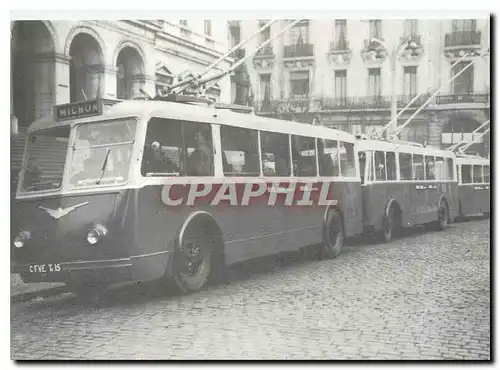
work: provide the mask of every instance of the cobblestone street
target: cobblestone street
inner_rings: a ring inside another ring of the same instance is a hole
[[[97,302],[79,299],[68,293],[25,301],[13,299],[11,310],[11,355],[13,359],[438,359],[490,359],[490,220],[474,220],[462,223],[454,223],[444,232],[414,229],[389,244],[375,244],[371,241],[350,241],[337,259],[325,261],[301,260],[297,254],[254,261],[230,269],[228,282],[188,296],[176,295],[163,291],[159,284],[143,284],[139,286],[113,289]]]

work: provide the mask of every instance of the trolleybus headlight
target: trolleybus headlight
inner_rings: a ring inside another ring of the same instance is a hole
[[[13,243],[16,248],[20,248],[24,246],[27,241],[29,240],[30,236],[30,232],[28,231],[22,231],[15,237]]]
[[[88,231],[87,236],[87,242],[92,245],[96,244],[107,234],[107,230],[104,226],[100,225],[95,225],[93,228]]]

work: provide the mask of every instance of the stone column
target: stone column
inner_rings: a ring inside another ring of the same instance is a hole
[[[100,97],[107,99],[117,99],[117,76],[118,68],[114,66],[103,66],[103,81],[101,85],[101,90]]]
[[[62,54],[55,54],[54,63],[55,61],[55,66],[54,70],[55,76],[55,92],[54,105],[65,104],[70,102],[70,66],[71,56],[67,56]]]
[[[105,69],[103,65],[98,64],[96,65],[87,65],[85,68],[85,77],[84,85],[85,93],[88,100],[96,98],[103,95],[104,91],[102,89],[102,83],[104,79],[104,69]]]
[[[446,122],[446,118],[440,114],[434,112],[429,114],[429,119],[427,127],[427,146],[435,148],[441,148],[442,144],[442,138],[441,136],[444,125]]]
[[[34,111],[34,118],[37,119],[47,115],[51,115],[53,110],[54,103],[55,77],[55,59],[54,54],[42,54],[35,57],[34,66],[34,71],[33,69],[34,76],[32,89],[34,90],[34,103],[33,107]]]

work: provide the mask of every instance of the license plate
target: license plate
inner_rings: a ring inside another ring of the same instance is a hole
[[[32,273],[40,273],[57,272],[61,271],[61,264],[31,264],[33,265],[29,265],[29,272]]]

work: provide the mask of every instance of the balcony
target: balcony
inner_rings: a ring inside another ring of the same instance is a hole
[[[266,45],[265,47],[261,49],[256,53],[255,57],[274,57],[273,49],[272,45]]]
[[[436,104],[439,105],[457,104],[464,103],[476,103],[485,104],[489,105],[490,101],[490,93],[470,93],[468,94],[462,94],[440,95],[436,96]]]
[[[259,69],[272,69],[274,66],[274,54],[273,49],[271,45],[268,45],[263,48],[259,50],[253,58],[253,60],[254,68]]]
[[[330,43],[330,49],[327,55],[330,62],[336,66],[348,66],[350,63],[352,55],[352,51],[350,47],[349,43],[343,36],[335,41]]]
[[[364,46],[361,51],[361,55],[365,63],[371,65],[380,66],[385,59],[388,55],[388,51],[380,44],[369,39],[364,39]],[[383,41],[383,39],[380,40]]]
[[[481,32],[477,31],[463,31],[459,32],[449,33],[445,35],[445,50],[460,48],[480,47],[481,43]]]
[[[292,58],[313,57],[314,55],[314,45],[312,44],[298,44],[296,45],[288,45],[284,46],[284,58]]]
[[[340,38],[334,42],[331,42],[330,45],[330,52],[346,52],[350,51],[349,42],[344,38]]]

